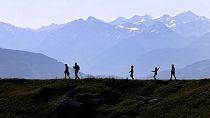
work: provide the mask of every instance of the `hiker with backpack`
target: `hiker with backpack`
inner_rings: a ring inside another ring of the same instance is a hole
[[[73,68],[75,71],[75,79],[80,79],[78,75],[80,68],[78,64],[76,62],[75,65]]]

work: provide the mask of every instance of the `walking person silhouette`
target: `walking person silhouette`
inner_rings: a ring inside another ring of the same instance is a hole
[[[175,79],[176,81],[175,71],[175,67],[173,63],[171,66],[171,75],[170,80],[172,80],[172,75]]]
[[[73,67],[75,71],[75,79],[80,79],[78,75],[80,68],[78,64],[76,62],[74,67]]]
[[[130,73],[130,77],[131,77],[133,81],[134,79],[134,75],[133,77],[134,71],[134,67],[135,66],[131,65],[131,69],[129,73]]]
[[[154,72],[154,76],[153,77],[155,81],[156,79],[157,73],[160,68],[160,67],[157,68],[156,66],[154,71],[151,72]]]
[[[64,75],[65,73],[65,78],[66,80],[68,76],[70,80],[71,78],[70,77],[69,68],[67,64],[65,64],[65,68]]]

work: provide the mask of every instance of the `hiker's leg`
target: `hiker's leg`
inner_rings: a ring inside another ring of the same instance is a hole
[[[174,77],[176,81],[176,77],[174,73]]]
[[[77,79],[77,74],[75,70],[75,79]]]
[[[68,75],[69,79],[71,79],[70,76],[71,75]]]
[[[78,79],[80,79],[78,75],[77,74]]]
[[[79,79],[78,72],[77,70],[76,75],[77,79]]]

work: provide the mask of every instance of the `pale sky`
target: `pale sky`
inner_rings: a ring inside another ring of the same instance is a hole
[[[191,11],[199,15],[204,16],[210,18],[210,0],[0,0],[0,22],[10,23],[11,24],[22,27],[39,28],[40,26],[47,25],[54,23],[59,24],[66,23],[76,19],[83,18],[87,18],[88,16],[92,16],[102,20],[111,20],[117,17],[121,16],[126,17],[130,17],[134,15],[143,15],[147,14],[153,16],[159,16],[165,14],[173,15],[180,13],[184,11]]]

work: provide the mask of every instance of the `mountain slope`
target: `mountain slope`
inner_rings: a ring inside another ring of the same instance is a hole
[[[64,64],[52,58],[46,56],[42,54],[15,50],[4,49],[0,49],[0,78],[32,78],[36,79],[51,78],[59,78],[63,77],[64,65]],[[70,71],[72,77],[74,76],[73,71],[72,69],[71,72]]]
[[[34,50],[43,40],[47,34],[47,32],[43,31],[34,30],[30,29],[27,29],[16,27],[12,25],[6,23],[0,22],[0,47],[3,47],[9,49],[23,50],[30,51]]]
[[[158,50],[161,49],[165,48],[166,52],[168,48],[174,48],[174,51],[175,50],[184,46],[184,38],[175,33],[174,31],[168,28],[163,24],[159,22],[157,22],[157,23],[151,26],[141,33],[132,37],[126,38],[122,40],[116,45],[100,55],[95,60],[94,66],[90,68],[95,74],[106,73],[108,70],[111,75],[115,74],[119,76],[124,76],[124,77],[128,76],[129,68],[132,64],[136,64],[135,68],[137,77],[140,77],[140,73],[141,75],[145,75],[149,72],[143,71],[141,71],[147,68],[148,67],[142,66],[138,66],[144,63],[144,65],[150,65],[152,64],[147,61],[152,59],[144,57],[146,53],[150,53],[150,51],[152,51],[157,50],[157,52],[159,52]],[[166,57],[170,57],[170,53],[161,53]],[[166,62],[162,60],[161,60],[158,64],[162,64]],[[157,53],[153,53],[155,57],[160,55],[157,54]],[[143,59],[141,60],[137,61],[139,60],[137,59]]]
[[[78,118],[117,118],[132,118],[136,117],[143,118],[170,118],[174,117],[187,118],[210,118],[210,103],[209,92],[210,80],[186,81],[157,81],[156,83],[153,81],[135,81],[125,80],[103,79],[67,80],[44,80],[40,81],[24,80],[17,80],[0,80],[0,117],[9,118],[13,117],[42,118],[67,118],[71,117]]]
[[[82,19],[71,22],[60,29],[60,30],[52,32],[51,33],[45,40],[37,49],[36,51],[40,52],[49,56],[55,58],[64,62],[73,63],[76,61],[82,65],[82,67],[87,68],[87,63],[89,64],[97,58],[97,55],[112,47],[125,37],[129,37],[130,36],[128,30],[124,29],[119,29],[114,26],[113,26],[102,21],[94,18],[90,17],[86,20],[82,20]]]

